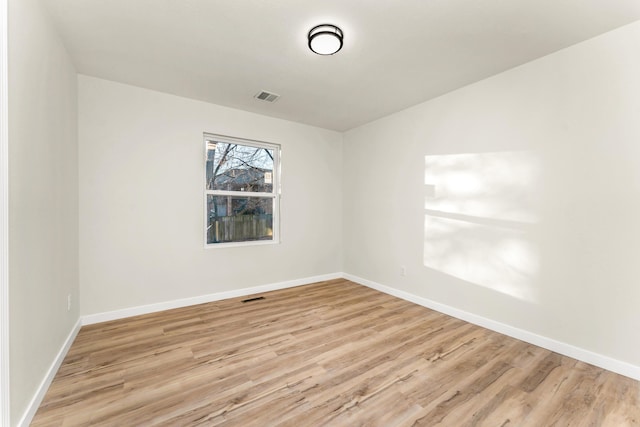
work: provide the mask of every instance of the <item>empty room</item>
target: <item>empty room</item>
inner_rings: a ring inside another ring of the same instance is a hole
[[[473,0],[341,1],[272,0],[1,0],[0,74],[1,239],[0,261],[0,426],[533,426],[640,426],[640,5],[637,0],[535,1]]]

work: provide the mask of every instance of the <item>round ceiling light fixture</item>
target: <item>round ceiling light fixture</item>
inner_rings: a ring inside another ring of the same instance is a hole
[[[315,53],[321,55],[333,55],[341,49],[343,45],[343,32],[339,27],[329,24],[323,24],[313,27],[308,34],[308,47]]]

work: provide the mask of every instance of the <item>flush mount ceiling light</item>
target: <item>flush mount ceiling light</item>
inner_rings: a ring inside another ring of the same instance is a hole
[[[343,45],[343,33],[341,29],[334,25],[328,24],[324,24],[313,27],[308,34],[308,47],[315,53],[321,55],[333,55],[341,49]]]

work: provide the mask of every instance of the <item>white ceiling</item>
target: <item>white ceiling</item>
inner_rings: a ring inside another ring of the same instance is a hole
[[[238,0],[41,0],[49,10],[75,64],[80,73],[339,131],[344,131],[640,19],[640,0]],[[318,56],[308,51],[306,37],[309,28],[322,23],[332,23],[341,27],[345,35],[344,48],[334,56]],[[270,104],[252,98],[260,90],[272,91],[282,96],[277,102]]]

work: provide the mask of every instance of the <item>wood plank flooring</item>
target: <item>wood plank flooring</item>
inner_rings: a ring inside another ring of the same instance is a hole
[[[336,280],[261,294],[266,299],[243,303],[237,298],[82,327],[33,420],[32,426],[299,426],[536,426],[640,426],[640,383],[635,381],[344,280]]]

